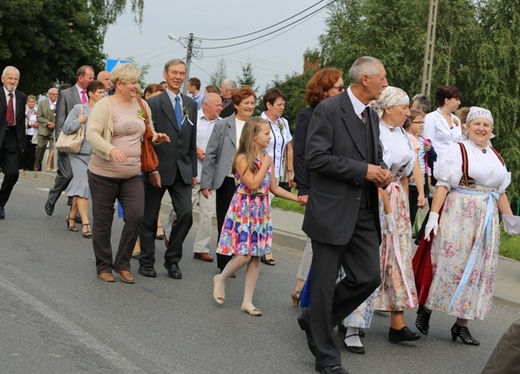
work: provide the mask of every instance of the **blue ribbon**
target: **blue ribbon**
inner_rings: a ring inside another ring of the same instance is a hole
[[[460,282],[452,299],[449,306],[449,310],[452,310],[454,303],[461,293],[467,283],[478,256],[479,250],[481,249],[483,240],[484,238],[484,244],[483,248],[485,248],[487,243],[490,241],[492,223],[494,207],[494,200],[498,200],[499,196],[498,192],[484,192],[466,189],[455,189],[454,191],[465,194],[477,195],[481,195],[485,196],[484,200],[487,201],[487,205],[484,220],[484,237],[480,236],[467,264]],[[474,289],[476,289],[481,273],[485,256],[483,256],[478,268],[477,282],[475,282]]]

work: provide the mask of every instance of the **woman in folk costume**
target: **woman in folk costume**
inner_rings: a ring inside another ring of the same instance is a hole
[[[435,166],[435,176],[438,182],[425,232],[425,238],[430,239],[430,232],[434,233],[431,250],[433,278],[428,297],[424,306],[420,304],[415,324],[424,335],[428,333],[431,310],[438,310],[458,318],[451,329],[452,341],[460,337],[464,344],[475,345],[481,344],[469,333],[467,326],[468,319],[482,319],[490,313],[499,251],[500,232],[498,212],[509,215],[512,213],[505,191],[511,180],[511,174],[507,170],[503,160],[499,153],[489,145],[494,123],[491,112],[485,108],[471,107],[467,117],[468,139],[451,145],[440,157]]]
[[[425,205],[424,191],[418,158],[409,135],[402,127],[410,114],[409,105],[409,98],[405,92],[398,88],[389,86],[385,89],[376,103],[376,108],[380,117],[380,140],[382,144],[384,161],[394,176],[392,181],[382,194],[382,198],[385,203],[385,232],[383,236],[381,255],[381,278],[382,282],[374,304],[374,309],[391,312],[391,326],[389,332],[389,340],[394,343],[419,339],[420,335],[411,331],[404,322],[404,310],[417,308],[417,295],[415,287],[412,265],[413,248],[412,243],[412,235],[408,197],[408,176],[413,173],[419,193],[417,205],[421,207]]]

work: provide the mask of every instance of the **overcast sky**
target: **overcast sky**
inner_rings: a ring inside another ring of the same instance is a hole
[[[318,48],[318,37],[325,31],[326,8],[316,14],[281,31],[247,44],[221,49],[204,49],[242,42],[269,33],[321,8],[331,1],[307,0],[294,1],[280,0],[264,0],[260,1],[228,0],[219,2],[206,0],[183,1],[183,7],[174,6],[179,1],[169,0],[146,0],[141,31],[133,22],[133,16],[129,11],[118,19],[117,23],[109,28],[105,38],[104,50],[110,59],[125,59],[131,56],[141,65],[147,64],[152,65],[145,79],[149,83],[157,83],[163,79],[162,74],[164,63],[171,58],[186,58],[186,49],[178,42],[168,38],[169,32],[178,37],[188,37],[189,33],[193,33],[195,37],[210,39],[230,38],[254,32],[270,26],[292,16],[317,3],[319,4],[295,18],[272,29],[243,38],[225,41],[214,41],[202,40],[198,44],[202,49],[202,58],[193,58],[189,75],[201,79],[203,87],[207,85],[219,59],[224,58],[226,65],[227,77],[236,80],[237,76],[241,76],[241,64],[246,64],[248,60],[252,63],[254,76],[261,95],[267,86],[275,77],[284,78],[286,74],[301,73],[303,69],[303,54],[307,48]]]

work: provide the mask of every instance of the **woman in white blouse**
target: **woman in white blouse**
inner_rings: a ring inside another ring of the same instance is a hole
[[[449,146],[439,157],[435,170],[435,175],[438,180],[429,218],[425,231],[425,236],[429,241],[430,233],[434,233],[431,251],[433,278],[426,304],[419,308],[416,324],[424,334],[428,332],[431,309],[435,309],[449,314],[457,318],[451,330],[452,340],[459,338],[466,344],[473,345],[481,344],[469,333],[467,326],[468,319],[482,319],[490,313],[499,250],[500,232],[498,212],[511,215],[512,213],[505,191],[511,180],[511,174],[507,170],[502,158],[494,148],[490,147],[488,142],[493,130],[493,118],[489,110],[472,106],[467,117],[468,139],[460,143]]]
[[[391,312],[391,325],[389,331],[389,340],[394,343],[419,339],[420,335],[411,331],[406,325],[404,318],[404,310],[417,308],[417,296],[412,265],[413,247],[409,205],[408,200],[408,177],[412,172],[417,185],[418,193],[417,205],[421,207],[425,205],[424,190],[419,162],[409,134],[402,127],[410,114],[409,105],[409,98],[405,92],[399,88],[387,86],[376,103],[376,108],[380,117],[380,139],[383,150],[383,160],[393,174],[393,180],[382,193],[385,204],[385,228],[381,248],[381,284],[374,302],[374,309]]]
[[[263,102],[265,110],[261,115],[262,118],[268,121],[271,129],[271,140],[267,149],[268,154],[272,158],[275,174],[277,181],[286,180],[289,187],[293,187],[294,172],[293,163],[293,157],[292,136],[290,132],[288,121],[281,117],[285,108],[285,103],[286,99],[284,94],[277,88],[272,88],[265,93],[263,97]],[[271,253],[262,258],[262,262],[268,265],[274,266],[275,262]]]
[[[426,115],[424,121],[425,121],[423,133],[424,138],[429,139],[436,152],[439,156],[443,154],[446,149],[452,144],[462,140],[462,126],[459,118],[453,114],[461,104],[461,99],[462,95],[459,89],[451,85],[445,85],[436,89],[436,99],[438,107],[436,110]],[[435,188],[435,181],[433,177],[429,185]]]

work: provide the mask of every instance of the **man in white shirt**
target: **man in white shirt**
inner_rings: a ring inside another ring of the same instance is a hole
[[[200,91],[201,83],[200,79],[193,77],[188,80],[187,85],[187,90],[191,95],[193,99],[197,102],[197,109],[200,111],[202,107],[203,93]]]

